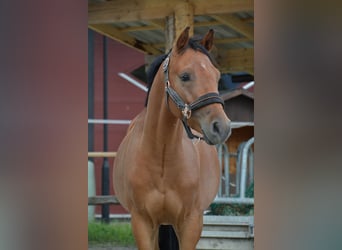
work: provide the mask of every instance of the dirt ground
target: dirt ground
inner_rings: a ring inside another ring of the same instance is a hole
[[[135,247],[128,247],[118,246],[108,245],[110,244],[102,245],[95,245],[91,244],[93,245],[88,245],[88,250],[137,250],[137,248]]]

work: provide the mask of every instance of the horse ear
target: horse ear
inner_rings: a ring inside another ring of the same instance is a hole
[[[209,51],[210,51],[213,45],[214,31],[213,29],[210,29],[201,41],[200,43]]]
[[[176,47],[177,51],[181,51],[188,43],[189,37],[189,33],[190,27],[186,27],[183,31],[178,38],[176,43]]]

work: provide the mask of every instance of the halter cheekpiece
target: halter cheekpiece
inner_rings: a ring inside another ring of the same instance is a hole
[[[169,64],[171,52],[170,51],[163,63],[163,69],[165,78],[165,82],[166,102],[168,107],[168,98],[170,97],[182,114],[182,122],[184,127],[187,134],[190,139],[194,139],[203,140],[205,137],[200,137],[192,133],[187,121],[191,116],[193,112],[205,106],[215,103],[219,103],[224,107],[224,102],[218,93],[213,92],[205,94],[201,96],[190,104],[185,103],[175,90],[170,86],[169,75]]]

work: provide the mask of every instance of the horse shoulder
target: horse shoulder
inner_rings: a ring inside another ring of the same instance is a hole
[[[138,156],[138,146],[140,143],[142,133],[146,110],[145,109],[135,117],[132,121],[127,130],[127,132],[120,145],[117,151],[117,154],[114,163],[113,180],[114,178],[114,187],[115,193],[119,200],[125,208],[129,208],[129,199],[127,199],[130,192],[130,177],[134,171]]]

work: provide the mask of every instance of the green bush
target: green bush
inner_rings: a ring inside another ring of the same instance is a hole
[[[226,215],[237,216],[250,215],[254,215],[254,205],[238,204],[226,204],[212,203],[210,206],[210,210],[209,215]],[[249,197],[250,198],[254,197],[254,182],[252,182],[250,186],[247,189],[245,193],[245,197]]]

